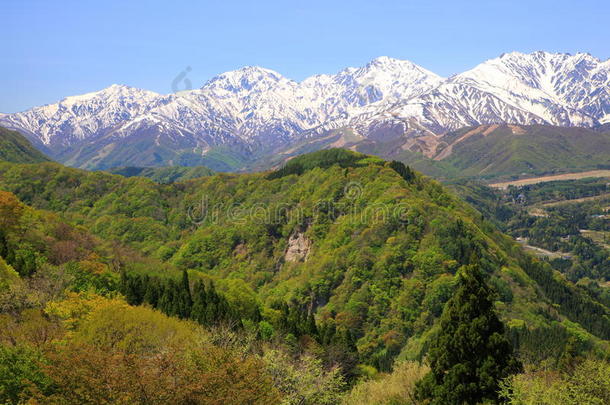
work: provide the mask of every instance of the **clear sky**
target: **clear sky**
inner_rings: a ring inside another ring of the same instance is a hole
[[[330,0],[238,1],[227,0],[207,1],[147,1],[111,0],[95,1],[2,0],[0,4],[0,112],[13,112],[56,101],[66,96],[95,91],[114,83],[125,84],[164,93],[171,92],[173,78],[189,66],[188,77],[195,88],[216,74],[248,65],[257,65],[273,69],[292,79],[299,80],[316,73],[334,73],[347,66],[361,66],[374,57],[383,55],[410,60],[438,74],[446,76],[466,70],[487,59],[512,51],[588,52],[601,59],[610,58],[610,1],[519,0],[505,1],[404,1],[369,0],[334,1]]]

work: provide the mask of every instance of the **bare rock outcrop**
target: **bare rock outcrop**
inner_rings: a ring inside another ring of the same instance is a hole
[[[310,239],[305,236],[303,232],[294,232],[290,237],[288,241],[288,246],[284,258],[285,262],[301,262],[306,261],[310,251],[312,243]]]

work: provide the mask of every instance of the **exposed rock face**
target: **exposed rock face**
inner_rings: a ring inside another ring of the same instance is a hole
[[[306,261],[310,251],[312,243],[310,239],[305,236],[303,232],[294,232],[290,237],[288,242],[288,246],[284,258],[286,262],[301,262]]]

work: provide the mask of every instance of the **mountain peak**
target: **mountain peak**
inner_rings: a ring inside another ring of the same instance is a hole
[[[500,75],[518,76],[530,78],[543,75],[550,75],[552,71],[558,74],[577,69],[589,69],[601,63],[601,61],[587,53],[578,53],[574,55],[567,53],[555,53],[543,51],[536,51],[531,53],[513,52],[501,54],[499,57],[487,60],[470,70],[455,76],[458,77],[467,77],[472,78],[479,74],[485,74],[489,79],[491,74]],[[583,61],[589,62],[583,65],[578,63]]]
[[[410,62],[397,59],[386,56],[380,56],[375,58],[369,62],[369,65],[388,65],[407,62],[410,63]]]
[[[72,104],[85,103],[94,99],[104,99],[116,101],[118,99],[127,98],[141,101],[154,98],[160,96],[158,93],[142,89],[121,84],[113,84],[105,88],[97,91],[67,97],[60,101],[62,103]]]
[[[316,75],[299,82],[285,78],[276,71],[258,66],[247,66],[215,76],[200,89],[183,93],[181,97],[165,96],[117,83],[96,92],[70,97],[53,104],[14,114],[0,115],[0,124],[27,134],[34,141],[49,145],[60,151],[86,141],[103,143],[110,135],[119,139],[135,136],[150,137],[152,133],[161,132],[180,147],[190,147],[205,151],[219,145],[239,145],[248,150],[278,148],[343,127],[353,128],[362,137],[376,136],[386,138],[397,134],[421,133],[437,134],[468,125],[504,122],[520,124],[543,123],[565,126],[592,126],[610,119],[608,108],[608,62],[601,62],[586,53],[572,55],[539,51],[531,53],[511,52],[487,61],[464,73],[445,79],[409,61],[383,56],[373,59],[363,66],[344,69],[336,74]]]
[[[287,79],[277,72],[270,69],[257,66],[245,66],[236,70],[223,73],[211,79],[202,86],[202,89],[209,89],[214,90],[221,89],[235,93],[239,92],[255,90],[268,90],[276,84]]]
[[[563,52],[550,52],[542,50],[539,50],[529,53],[515,51],[501,54],[499,57],[490,59],[483,63],[494,61],[519,60],[548,60],[552,59],[565,60],[569,60],[588,59],[597,62],[601,62],[601,60],[593,56],[587,52],[578,52],[574,54]]]
[[[414,71],[424,72],[430,75],[437,76],[437,75],[408,60],[404,60],[393,58],[386,56],[381,56],[374,59],[367,63],[363,69],[374,69],[399,71],[416,70]]]
[[[252,65],[247,65],[235,70],[224,73],[223,74],[230,74],[253,75],[262,75],[270,77],[279,79],[283,77],[281,74],[273,70],[265,68],[260,66]]]

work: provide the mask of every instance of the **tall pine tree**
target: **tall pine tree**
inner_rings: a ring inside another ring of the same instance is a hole
[[[488,403],[498,402],[499,380],[521,370],[522,366],[514,356],[512,347],[504,333],[504,326],[494,311],[493,302],[493,292],[486,283],[478,265],[469,265],[461,268],[458,274],[459,281],[455,293],[447,303],[440,320],[440,330],[436,340],[432,344],[428,354],[431,370],[417,385],[417,397],[421,400],[429,399],[431,405],[455,405]]]
[[[190,317],[193,303],[191,294],[190,289],[190,284],[187,271],[184,269],[182,276],[181,284],[178,286],[176,300],[177,298],[177,315],[181,318],[186,319]]]
[[[191,318],[197,322],[202,325],[207,325],[212,322],[208,322],[207,309],[209,303],[207,291],[203,281],[200,280],[195,283],[193,291],[193,304],[191,314]]]

